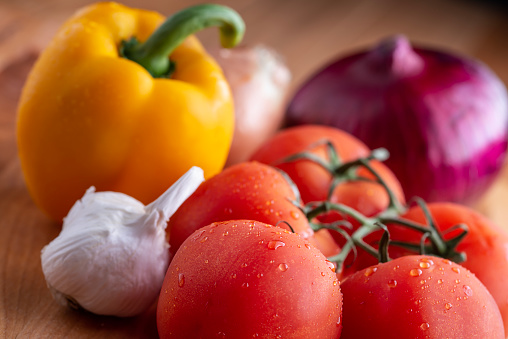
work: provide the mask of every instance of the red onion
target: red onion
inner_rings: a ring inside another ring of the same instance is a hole
[[[490,186],[503,164],[507,149],[508,119],[508,103],[506,87],[488,67],[476,60],[426,48],[412,48],[405,36],[395,36],[380,43],[376,48],[339,59],[312,76],[299,90],[291,101],[286,114],[286,126],[313,123],[331,125],[351,133],[363,141],[372,149],[385,146],[391,153],[386,163],[398,177],[408,198],[418,196],[428,201],[449,201],[471,204]]]

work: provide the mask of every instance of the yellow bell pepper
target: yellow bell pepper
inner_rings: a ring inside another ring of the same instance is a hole
[[[236,45],[243,36],[244,24],[240,16],[228,7],[208,4],[187,8],[164,20],[159,13],[128,8],[117,3],[98,3],[82,9],[66,22],[40,56],[30,73],[23,90],[18,107],[17,136],[19,155],[26,185],[35,203],[54,220],[61,221],[75,203],[92,184],[99,192],[108,190],[126,193],[146,204],[154,200],[193,165],[201,167],[208,178],[222,170],[231,144],[234,124],[233,104],[230,89],[219,66],[207,53],[193,34],[204,27],[219,26],[222,45],[228,48]]]

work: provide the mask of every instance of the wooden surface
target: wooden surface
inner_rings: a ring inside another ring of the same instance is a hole
[[[26,190],[17,157],[15,136],[16,104],[25,78],[38,53],[46,44],[60,24],[76,9],[91,1],[77,0],[2,0],[0,4],[0,289],[0,338],[157,338],[153,308],[142,316],[131,319],[100,317],[69,310],[56,304],[52,299],[45,284],[40,265],[40,249],[58,234],[60,225],[51,222],[34,206]],[[406,34],[412,41],[429,44],[470,55],[480,59],[490,66],[508,84],[508,9],[487,2],[440,0],[415,1],[401,0],[311,0],[228,0],[220,3],[229,5],[241,13],[247,23],[246,44],[263,43],[276,49],[283,55],[293,74],[293,88],[324,63],[340,53],[371,45],[383,37],[396,33]],[[500,225],[508,229],[508,212],[505,206],[508,202],[508,168],[476,207]],[[178,0],[168,1],[148,0],[140,1],[128,0],[125,5],[155,10],[167,15],[188,5],[200,2]],[[211,30],[198,34],[206,46],[217,46],[217,32]]]

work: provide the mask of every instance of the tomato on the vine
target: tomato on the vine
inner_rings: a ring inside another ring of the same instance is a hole
[[[287,173],[298,187],[303,201],[306,203],[314,201],[322,201],[327,200],[332,179],[331,173],[318,164],[308,159],[298,159],[286,161],[289,157],[302,152],[309,152],[325,161],[329,161],[329,148],[323,141],[330,141],[343,163],[366,157],[370,154],[369,148],[355,137],[343,131],[333,127],[318,125],[302,125],[281,130],[265,143],[251,156],[251,160],[257,161],[277,167]],[[371,182],[361,181],[341,182],[335,189],[332,198],[353,208],[368,216],[373,215],[383,210],[388,205],[388,195],[381,185]],[[369,162],[393,191],[400,201],[404,202],[404,195],[400,184],[393,173],[381,162],[374,160]],[[366,178],[374,179],[373,175],[364,168],[358,168],[358,175]]]
[[[353,274],[341,283],[343,295],[343,328],[341,339],[384,338],[390,339],[395,338],[487,338],[491,339],[504,338],[503,322],[498,308],[492,296],[481,282],[467,269],[446,259],[429,256],[404,256],[382,264],[375,265]]]
[[[201,184],[198,188],[179,208],[171,218],[168,223],[170,250],[174,254],[186,238],[196,230],[213,222],[240,219],[254,220],[281,227],[289,230],[291,228],[321,250],[325,256],[329,256],[338,253],[338,248],[328,232],[321,232],[314,233],[305,215],[299,207],[297,202],[298,198],[294,189],[281,172],[273,167],[256,162],[247,162],[228,167],[220,173]]]
[[[455,225],[462,224],[467,225],[468,233],[457,246],[457,251],[466,253],[466,259],[461,265],[473,272],[480,281],[485,285],[496,301],[503,317],[508,336],[508,290],[505,279],[508,275],[508,234],[481,214],[468,207],[454,203],[429,203],[428,208],[437,227],[443,232],[450,232],[445,235],[445,239],[453,236],[455,231],[450,231]],[[390,230],[394,240],[415,241],[419,240],[417,232],[395,226]],[[426,223],[425,215],[420,207],[414,206],[402,217],[422,224]],[[395,246],[392,251],[395,252]]]
[[[295,183],[299,190],[304,203],[327,200],[349,206],[366,216],[373,216],[383,211],[389,206],[390,200],[386,190],[376,179],[372,172],[363,166],[356,167],[356,176],[362,178],[359,180],[344,180],[338,183],[330,194],[330,189],[333,179],[332,173],[315,161],[301,158],[288,160],[292,156],[306,152],[326,163],[330,163],[330,148],[326,142],[330,143],[343,164],[363,158],[367,158],[371,152],[366,145],[352,135],[333,127],[318,125],[303,125],[285,129],[280,131],[265,143],[252,155],[251,160],[257,161],[277,167],[287,173]],[[378,160],[368,160],[369,164],[393,193],[399,204],[404,204],[405,200],[401,185],[391,170]],[[328,222],[345,219],[355,226],[359,225],[353,220],[332,212],[321,220]],[[343,244],[343,238],[337,234],[332,233],[339,244]]]
[[[325,256],[300,235],[277,227],[255,221],[235,220],[210,224],[200,229],[187,238],[175,255],[168,269],[160,295],[157,311],[157,326],[161,338],[324,338],[339,338],[341,329],[342,297],[338,280],[335,274],[333,264],[326,260]]]
[[[486,287],[494,298],[501,312],[508,335],[508,290],[504,277],[508,277],[508,234],[481,214],[468,207],[454,203],[444,202],[435,202],[424,205],[428,211],[436,228],[442,235],[444,241],[448,241],[456,236],[465,229],[455,227],[460,224],[466,225],[467,233],[455,247],[455,252],[463,252],[466,260],[460,264],[471,271]],[[397,258],[403,256],[417,253],[423,233],[397,223],[387,223],[391,244],[388,249],[388,253],[391,258]],[[420,205],[415,205],[399,218],[421,225],[430,230],[428,217]],[[346,275],[374,264],[377,260],[363,251],[358,251],[358,256],[352,266],[343,273]],[[381,234],[381,230],[366,237],[366,242],[373,245],[379,241]],[[396,243],[403,243],[416,245],[414,249],[410,249],[396,245]],[[426,235],[426,245],[431,250],[437,251],[431,247],[430,238]]]

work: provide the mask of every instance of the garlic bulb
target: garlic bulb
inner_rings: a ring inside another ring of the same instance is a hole
[[[230,85],[234,100],[235,110],[235,127],[233,139],[226,166],[230,166],[237,163],[247,161],[252,153],[265,141],[269,138],[281,127],[292,77],[291,72],[281,56],[273,49],[263,45],[240,46],[232,49],[219,48],[210,48],[209,52],[220,65]]]
[[[202,168],[193,167],[186,173],[159,198],[147,206],[126,194],[114,192],[96,192],[94,187],[89,188],[81,200],[77,201],[65,219],[62,230],[58,237],[42,249],[41,255],[42,269],[50,291],[58,302],[85,309],[93,313],[102,315],[131,316],[141,313],[151,306],[158,296],[170,259],[165,229],[169,218],[204,180]]]

